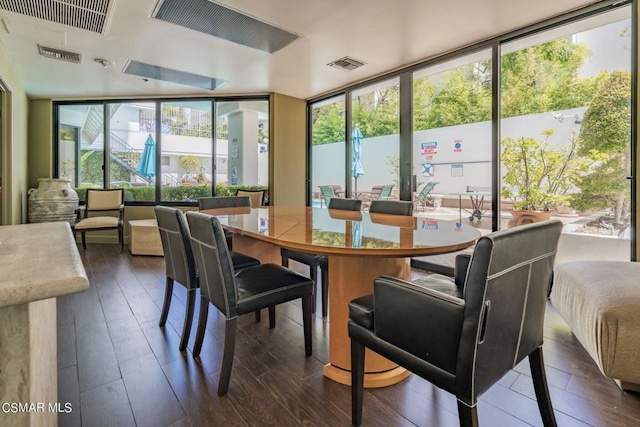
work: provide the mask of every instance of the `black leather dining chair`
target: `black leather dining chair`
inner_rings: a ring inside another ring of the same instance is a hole
[[[496,232],[479,238],[466,270],[462,262],[458,267],[458,277],[447,284],[440,280],[431,288],[425,280],[422,286],[387,276],[375,278],[373,295],[357,298],[350,303],[348,330],[351,341],[352,387],[352,423],[357,426],[362,422],[363,387],[365,347],[404,367],[457,397],[460,426],[478,426],[477,407],[478,398],[524,358],[528,357],[540,413],[545,426],[555,426],[556,422],[548,390],[542,354],[544,314],[558,241],[562,228],[561,221],[544,221]]]
[[[369,213],[378,213],[385,214],[400,215],[411,216],[413,213],[414,204],[409,201],[385,200],[372,200],[369,209]]]
[[[289,259],[309,266],[310,272],[310,277],[316,284],[318,276],[317,273],[319,267],[321,271],[321,286],[322,308],[322,316],[327,318],[328,310],[328,261],[325,256],[293,250],[293,249],[281,248],[282,265],[289,268]],[[362,200],[358,199],[350,199],[333,197],[329,199],[328,208],[331,209],[353,211],[360,211],[362,208]],[[316,303],[314,303],[313,312],[315,312]]]
[[[302,302],[305,355],[310,356],[312,352],[311,330],[313,291],[314,283],[309,279],[297,273],[276,264],[263,264],[237,271],[233,267],[229,252],[224,241],[224,232],[217,217],[195,212],[188,212],[186,216],[190,229],[192,245],[194,249],[196,264],[201,274],[201,296],[199,322],[193,353],[193,357],[199,357],[205,332],[210,302],[225,316],[225,329],[222,365],[218,387],[218,395],[225,395],[228,390],[235,349],[236,332],[238,316],[267,307],[273,307],[281,303],[301,298]]]
[[[198,204],[199,210],[222,208],[245,207],[252,207],[251,197],[247,196],[216,196],[212,197],[198,198]],[[230,250],[233,250],[233,243],[232,232],[225,230],[226,241]]]
[[[165,259],[166,277],[165,295],[159,323],[160,328],[165,326],[169,311],[173,293],[173,286],[176,281],[184,286],[187,290],[187,295],[184,320],[179,350],[184,351],[187,347],[193,319],[196,290],[199,286],[198,275],[189,237],[188,226],[183,214],[179,209],[162,206],[155,206],[155,211]],[[260,260],[238,253],[231,253],[234,268],[240,269],[260,264]]]

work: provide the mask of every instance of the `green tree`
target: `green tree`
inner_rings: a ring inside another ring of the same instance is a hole
[[[399,134],[399,86],[396,85],[357,96],[353,98],[352,119],[354,124],[358,124],[362,133],[366,137],[371,137],[395,134]]]
[[[568,38],[561,38],[503,55],[501,61],[502,65],[501,98],[501,114],[503,118],[570,108],[587,105],[593,94],[593,84],[588,83],[594,79],[582,82],[579,76],[579,70],[590,53],[584,44],[572,44]]]
[[[514,209],[536,211],[547,211],[554,210],[558,204],[568,202],[568,194],[580,181],[582,176],[586,174],[597,158],[580,157],[581,141],[580,137],[573,136],[569,143],[561,148],[555,149],[549,147],[548,139],[555,131],[547,129],[544,133],[545,140],[537,140],[533,138],[505,138],[502,142],[502,153],[501,160],[506,170],[503,179],[502,197],[514,199]]]
[[[414,129],[419,130],[474,123],[491,119],[491,70],[490,61],[481,61],[448,71],[442,74],[439,86],[435,89],[435,83],[429,84],[423,81],[432,79],[421,79],[419,86],[414,84]],[[427,94],[418,92],[416,90],[426,90]]]
[[[313,145],[318,145],[344,141],[345,139],[345,120],[343,115],[344,107],[344,103],[334,103],[312,109],[312,141]]]
[[[199,169],[201,167],[201,163],[199,159],[195,156],[191,155],[186,155],[180,157],[179,163],[181,167],[185,172],[185,176],[189,176]]]
[[[574,205],[582,210],[590,207],[602,209],[613,207],[614,211],[614,221],[619,223],[626,219],[630,207],[628,198],[629,192],[629,186],[626,178],[631,172],[631,73],[623,71],[616,71],[609,74],[599,90],[591,101],[583,119],[580,135],[584,142],[580,154],[584,155],[593,150],[605,153],[606,157],[579,185],[581,193],[574,196]]]

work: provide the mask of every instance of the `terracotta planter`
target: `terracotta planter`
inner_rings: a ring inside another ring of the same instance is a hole
[[[507,209],[511,214],[513,218],[509,221],[508,226],[509,228],[521,225],[547,220],[555,213],[552,211],[531,211],[523,210]]]

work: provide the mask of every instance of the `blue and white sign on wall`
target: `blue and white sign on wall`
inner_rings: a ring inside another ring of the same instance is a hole
[[[423,177],[433,177],[434,175],[434,166],[430,163],[423,163],[422,165],[423,171],[422,173]]]
[[[460,139],[452,141],[454,142],[454,152],[461,152],[462,150],[462,140]]]

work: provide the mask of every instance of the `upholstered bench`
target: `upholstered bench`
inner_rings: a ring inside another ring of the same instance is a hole
[[[566,322],[574,334],[606,376],[612,378],[624,390],[640,391],[640,263],[617,261],[572,261],[555,265],[551,301],[554,307]]]
[[[163,251],[162,244],[156,219],[145,219],[143,220],[133,220],[129,221],[129,248],[132,255],[152,255],[163,256]]]

